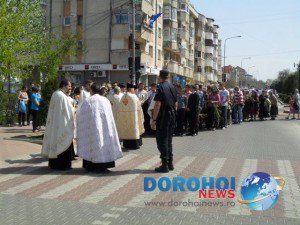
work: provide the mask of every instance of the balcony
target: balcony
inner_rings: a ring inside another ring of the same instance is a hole
[[[112,38],[128,38],[130,34],[129,33],[129,24],[127,23],[128,24],[124,23],[126,24],[113,24],[112,27]]]
[[[178,8],[178,4],[176,0],[163,0],[163,5],[166,6],[168,5],[174,7],[174,8]]]
[[[206,72],[205,75],[207,80],[210,81],[214,81],[214,74],[211,72]]]
[[[199,28],[195,34],[197,37],[205,37],[205,33],[203,29],[201,28],[200,30]]]
[[[214,53],[214,48],[211,46],[205,46],[205,53],[212,54]]]
[[[173,73],[178,74],[178,70],[179,72],[178,67],[178,63],[175,61],[168,61],[167,64],[167,68],[170,73]]]
[[[163,44],[163,48],[166,50],[174,52],[178,52],[179,51],[178,47],[178,43],[177,42],[169,41],[164,41]]]
[[[180,38],[185,40],[188,41],[190,37],[189,32],[184,28],[178,28],[178,35]]]
[[[189,13],[187,11],[183,10],[178,10],[178,20],[179,20],[187,24],[189,23]]]
[[[205,39],[209,40],[213,40],[214,39],[213,35],[214,34],[210,32],[206,32],[205,35]]]
[[[215,46],[218,46],[218,38],[214,38],[213,43]]]
[[[210,18],[207,18],[207,24],[209,27],[213,27],[214,26],[213,22],[214,24],[214,20]]]
[[[213,69],[217,71],[218,70],[218,66],[216,62],[214,62],[213,65]]]
[[[188,67],[184,67],[184,71],[183,72],[184,76],[189,78],[193,78],[193,70],[192,69]]]
[[[116,64],[120,66],[128,66],[128,58],[130,54],[128,50],[126,49],[118,49],[116,50],[111,50],[111,62],[112,64]]]
[[[213,60],[211,59],[205,59],[205,66],[208,67],[213,67]]]
[[[186,56],[188,53],[188,49],[184,47],[181,47],[180,50],[180,55],[183,57],[188,58]]]
[[[189,56],[189,60],[194,61],[194,56],[195,58],[194,53],[190,53]]]

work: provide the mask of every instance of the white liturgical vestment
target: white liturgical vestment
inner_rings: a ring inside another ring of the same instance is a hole
[[[42,150],[42,155],[43,155],[49,158],[57,158],[57,156],[65,151],[69,148],[73,141],[74,135],[74,108],[71,101],[67,95],[60,90],[56,90],[53,94],[50,101],[48,113],[47,117],[45,133],[44,134]]]
[[[111,107],[110,101],[105,97],[95,94],[89,98],[84,101],[81,106],[78,110],[76,115],[77,135],[76,137],[77,141],[77,152],[78,156],[86,160],[90,161],[94,163],[102,163],[111,162],[123,157],[118,135]]]
[[[118,111],[116,116],[116,120],[118,132],[120,139],[127,140],[135,140],[140,139],[140,137],[144,132],[144,125],[143,127],[144,118],[140,100],[138,98],[135,94],[130,93],[126,93],[121,99],[118,107]]]

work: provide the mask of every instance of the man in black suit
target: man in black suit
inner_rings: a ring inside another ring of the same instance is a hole
[[[199,118],[199,114],[200,108],[199,109],[200,103],[200,97],[198,93],[196,91],[196,87],[192,85],[191,87],[192,95],[191,93],[188,99],[187,111],[189,112],[188,116],[189,124],[189,132],[187,135],[191,136],[195,136],[198,135]]]

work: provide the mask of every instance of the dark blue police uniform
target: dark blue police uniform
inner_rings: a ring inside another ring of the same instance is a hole
[[[162,160],[162,166],[168,165],[170,170],[174,169],[173,166],[173,156],[172,141],[172,137],[174,132],[175,124],[176,112],[177,92],[174,86],[169,81],[165,81],[159,84],[157,92],[154,99],[156,101],[160,101],[161,105],[160,110],[156,119],[156,139],[158,148],[160,152],[160,156]],[[156,170],[158,172],[162,172],[157,170]]]

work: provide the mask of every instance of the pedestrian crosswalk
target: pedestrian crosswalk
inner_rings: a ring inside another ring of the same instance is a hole
[[[157,189],[152,192],[143,192],[143,177],[148,176],[153,177],[158,180],[161,177],[166,176],[172,178],[178,176],[189,176],[191,175],[200,177],[204,176],[217,177],[223,175],[231,176],[232,171],[230,170],[232,163],[237,162],[238,166],[235,166],[235,174],[239,174],[236,178],[236,187],[237,199],[239,196],[241,182],[251,173],[256,172],[259,167],[260,159],[239,159],[211,158],[188,156],[181,156],[175,159],[175,170],[167,174],[157,174],[153,172],[154,167],[159,165],[160,161],[159,157],[155,155],[141,155],[132,153],[128,153],[121,159],[117,161],[117,165],[111,173],[105,175],[85,172],[81,167],[83,162],[80,160],[75,161],[72,166],[75,170],[63,171],[55,171],[48,169],[46,161],[35,164],[28,163],[8,165],[0,164],[0,193],[6,195],[19,195],[30,198],[75,200],[82,203],[99,204],[109,204],[115,206],[116,215],[129,207],[146,207],[145,202],[165,200],[171,197],[179,201],[186,202],[190,200],[197,200],[197,195],[193,192],[186,192],[173,194],[169,192],[161,192]],[[276,167],[279,174],[273,174],[282,176],[286,181],[286,186],[280,194],[279,200],[282,206],[275,210],[283,210],[281,214],[288,218],[300,218],[300,195],[299,178],[297,168],[298,161],[284,160],[274,160]],[[228,207],[219,212],[234,215],[250,215],[254,213],[245,205],[240,205],[235,199],[236,207]],[[197,207],[187,207],[180,205],[169,210],[196,212],[198,211]],[[43,189],[33,194],[31,193],[39,187],[43,187]],[[262,171],[268,173],[272,174],[272,171]],[[125,198],[121,202],[120,198]]]

